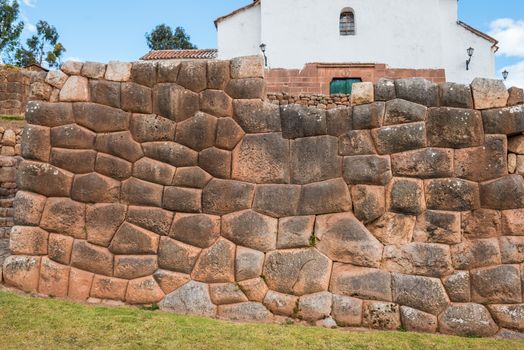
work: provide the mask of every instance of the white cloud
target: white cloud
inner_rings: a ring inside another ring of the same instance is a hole
[[[489,34],[499,40],[500,44],[499,43],[500,49],[498,54],[508,56],[524,57],[524,20],[516,20],[508,18],[501,18],[490,23],[490,29]]]
[[[22,0],[22,1],[26,6],[31,7],[35,7],[36,5],[36,1],[38,0]]]
[[[24,13],[21,13],[21,17],[25,25],[25,29],[29,31],[30,32],[35,33],[37,30],[36,25],[34,25]]]
[[[63,62],[71,61],[78,62],[82,62],[84,61],[80,58],[78,57],[74,57],[75,56],[71,57],[67,57],[64,61],[63,59]]]
[[[524,60],[513,65],[507,66],[503,68],[499,71],[499,76],[502,76],[502,72],[506,69],[509,73],[508,80],[507,78],[506,85],[509,87],[515,86],[519,87],[524,88]]]

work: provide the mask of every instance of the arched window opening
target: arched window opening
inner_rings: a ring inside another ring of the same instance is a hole
[[[340,17],[340,35],[342,36],[355,35],[356,32],[355,27],[355,15],[353,10],[347,8],[342,10]]]

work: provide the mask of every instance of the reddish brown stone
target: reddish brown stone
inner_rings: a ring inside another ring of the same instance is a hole
[[[185,214],[177,213],[174,219],[169,236],[174,239],[201,248],[208,248],[217,240],[220,235],[220,226],[221,218],[218,216],[214,216],[203,214]]]
[[[509,94],[509,98],[507,104],[507,106],[516,106],[514,105],[524,104],[524,90],[520,88],[514,87],[512,87],[508,90]]]
[[[47,198],[43,196],[29,192],[22,191],[18,191],[15,198],[14,203],[14,221],[16,225],[30,225],[35,226],[39,225],[41,217]]]
[[[487,337],[492,336],[498,331],[498,327],[493,320],[488,310],[480,304],[466,303],[464,304],[452,304],[439,316],[439,329],[441,333],[462,336],[468,336]]]
[[[468,239],[498,237],[501,232],[501,215],[499,211],[484,209],[480,209],[472,212],[466,212],[462,213],[462,221],[461,226],[464,237]]]
[[[203,250],[198,258],[191,276],[193,280],[209,283],[221,283],[234,282],[235,278],[235,272],[234,268],[235,262],[235,245],[225,239],[220,238],[215,244],[208,248]]]
[[[201,249],[176,241],[167,237],[161,237],[160,240],[158,254],[158,263],[160,268],[172,271],[180,272],[186,274],[190,274],[192,271],[198,257],[201,251]]]
[[[152,113],[153,109],[152,100],[152,92],[150,88],[134,83],[130,82],[122,83],[121,90],[121,99],[122,109],[126,111],[138,113]]]
[[[54,127],[69,124],[74,124],[73,109],[71,103],[52,103],[40,101],[29,101],[26,109],[25,118],[28,124],[33,124],[51,127]]]
[[[68,292],[68,298],[79,301],[85,301],[89,298],[93,280],[94,274],[92,273],[73,268],[70,269]]]
[[[182,286],[191,280],[190,275],[164,270],[157,270],[153,276],[164,293],[168,294],[174,291]]]
[[[399,328],[401,324],[399,309],[398,304],[382,302],[375,301],[364,301],[363,308],[362,323],[365,327],[384,330],[395,330]]]
[[[152,276],[143,278],[137,279],[130,281],[127,287],[125,299],[127,303],[134,304],[156,304],[164,298],[164,294],[162,290]]]
[[[233,101],[234,113],[234,119],[245,133],[251,133],[281,132],[281,127],[280,114],[279,107],[270,103],[259,99],[245,100],[240,100],[238,99]]]
[[[248,301],[247,297],[244,294],[238,285],[233,283],[221,283],[210,285],[210,297],[214,304],[218,305],[239,303]]]
[[[427,209],[449,211],[461,211],[474,210],[480,208],[479,188],[477,183],[459,179],[449,178],[451,179],[444,179],[426,180],[425,184]]]
[[[71,172],[77,174],[82,174],[89,173],[94,171],[95,161],[97,152],[90,150],[71,150],[67,149],[53,148],[51,152],[49,163],[53,165]]]
[[[424,78],[414,77],[416,78],[407,78],[395,80],[396,97],[427,106],[437,106],[439,101],[438,100],[438,85]]]
[[[201,168],[197,167],[185,167],[183,168],[178,168],[173,181],[173,185],[181,187],[200,188],[204,188],[209,182],[213,177]]]
[[[198,213],[202,212],[202,205],[201,200],[202,194],[202,190],[198,189],[193,189],[177,187],[165,187],[163,196],[163,200],[162,207],[169,210],[177,212],[192,213]]]
[[[50,197],[69,197],[73,180],[73,174],[48,164],[29,161],[24,161],[19,165],[17,176],[17,184],[19,189],[38,193]]]
[[[524,209],[517,209],[513,210],[508,210],[502,211],[502,234],[512,236],[519,236],[524,235]]]
[[[412,123],[395,126],[389,126],[372,130],[372,135],[375,142],[376,148],[379,154],[389,154],[408,151],[420,148],[425,148],[427,143],[426,138],[426,127],[424,122],[418,122],[416,123]]]
[[[231,118],[219,118],[217,126],[216,139],[215,143],[216,147],[228,150],[234,149],[235,147],[244,136],[245,134],[241,127]]]
[[[96,204],[92,205],[88,205],[86,211],[86,228],[88,242],[106,247],[108,247],[116,231],[124,221],[126,216],[126,207],[121,204]]]
[[[97,151],[107,153],[122,158],[131,162],[135,162],[144,155],[140,144],[134,141],[129,130],[124,132],[120,132],[97,135],[95,147]]]
[[[451,246],[451,252],[453,264],[453,267],[458,270],[468,270],[486,266],[501,265],[501,256],[499,246],[497,239],[481,239],[477,240],[465,241],[457,245]]]
[[[471,90],[472,90],[475,108],[480,110],[483,109],[502,107],[506,106],[509,95],[505,83],[501,80],[479,78],[475,78],[471,84]]]
[[[506,175],[508,171],[507,158],[507,137],[503,135],[486,135],[485,140],[485,144],[481,147],[471,148],[456,150],[454,158],[455,176],[473,181],[484,181],[498,178]]]
[[[391,244],[408,244],[412,239],[416,218],[413,216],[391,213],[389,212],[367,226],[367,229],[382,243],[386,245]]]
[[[383,126],[408,123],[414,122],[425,121],[427,113],[427,109],[425,106],[404,100],[400,99],[396,99],[386,102],[386,105]]]
[[[110,107],[92,103],[75,103],[73,107],[76,123],[98,133],[114,132],[128,130],[130,114],[122,111],[122,110]]]
[[[151,182],[163,185],[171,185],[173,181],[175,174],[176,168],[167,164],[148,158],[142,158],[133,164],[133,176],[140,179]]]
[[[93,132],[76,124],[71,124],[52,128],[50,133],[51,141],[51,146],[56,147],[78,149],[92,149],[94,145],[96,134]]]
[[[437,243],[448,244],[455,244],[460,243],[462,239],[461,232],[461,226],[460,213],[428,210],[422,215],[418,216],[413,236],[413,240],[417,242]]]
[[[40,264],[41,258],[30,256],[11,255],[6,258],[3,264],[3,279],[6,285],[19,289],[26,292],[36,292],[37,290],[39,279]]]
[[[349,190],[345,182],[340,178],[331,180],[305,185],[302,187],[301,198],[299,204],[298,215],[311,215],[333,213],[350,211],[352,205]]]
[[[73,247],[71,262],[71,266],[87,271],[108,276],[113,275],[113,256],[108,249],[100,247],[90,244],[85,241],[75,240]]]
[[[352,125],[352,108],[348,107],[336,107],[338,108],[331,109],[326,112],[326,116],[327,134],[333,136],[339,137],[346,133],[351,131]]]
[[[200,151],[214,145],[215,141],[217,121],[217,118],[205,113],[199,112],[193,117],[185,120],[177,124],[175,137],[175,141],[197,151]]]
[[[269,290],[266,294],[264,298],[263,303],[272,313],[276,315],[291,316],[296,316],[296,312],[299,298],[295,296],[291,295],[284,294]]]
[[[170,229],[174,214],[169,211],[158,208],[146,207],[129,206],[127,216],[127,221],[133,224],[144,228],[157,234],[165,236],[169,234]]]
[[[157,84],[153,90],[153,113],[157,114],[163,117],[179,122],[191,117],[199,110],[199,95],[178,85],[172,84]]]
[[[90,295],[95,298],[106,300],[116,300],[125,301],[125,295],[128,283],[128,281],[121,279],[95,275],[93,280],[92,287]]]
[[[44,257],[41,262],[39,286],[38,289],[40,293],[51,296],[58,297],[63,297],[67,296],[70,270],[70,266],[64,266],[52,261],[46,257]]]
[[[129,255],[121,255],[115,256],[114,267],[114,276],[116,277],[130,280],[151,275],[157,270],[158,266],[157,261],[157,257],[153,256]]]
[[[352,118],[352,128],[355,130],[367,129],[380,128],[382,125],[384,116],[385,108],[385,103],[381,102],[369,103],[373,101],[370,101],[365,104],[354,105],[353,109]]]
[[[66,198],[49,198],[46,203],[42,216],[41,223],[40,222],[41,227],[51,232],[55,232],[68,235],[78,239],[86,239],[85,224],[85,205]]]
[[[387,206],[389,211],[405,214],[410,214],[415,215],[420,214],[425,211],[424,185],[422,180],[403,178],[394,178],[387,188]]]
[[[411,177],[426,179],[432,178],[453,177],[453,150],[449,149],[431,148],[426,148],[424,149],[405,152],[391,155],[392,170],[394,176]]]
[[[437,317],[433,315],[420,311],[416,309],[404,306],[401,306],[400,311],[402,324],[405,329],[410,332],[429,333],[437,333],[438,324]]]
[[[440,280],[436,278],[395,274],[392,274],[392,283],[393,301],[401,305],[405,305],[434,315],[438,315],[449,305],[449,300],[445,290]]]
[[[167,163],[177,167],[186,167],[193,166],[198,164],[198,153],[195,151],[187,147],[174,142],[153,142],[142,144],[144,152],[147,157]]]
[[[472,91],[470,86],[456,83],[447,82],[439,85],[439,90],[440,104],[441,106],[473,109],[474,108]]]
[[[240,245],[261,251],[267,252],[276,249],[277,232],[278,220],[258,213],[251,210],[245,210],[223,216],[222,221],[222,236]]]
[[[499,326],[518,330],[519,331],[524,331],[524,304],[520,304],[516,305],[492,305],[488,306],[490,312],[493,316]]]
[[[282,217],[295,215],[297,211],[301,192],[301,187],[297,185],[278,185],[258,185],[256,188],[255,197],[252,208],[261,213],[274,217]]]
[[[59,234],[50,234],[49,237],[48,251],[48,255],[50,259],[64,265],[68,265],[70,264],[72,249],[74,241],[74,238],[66,236]]]
[[[157,68],[157,83],[165,83],[167,82],[171,83],[175,83],[179,72],[180,66],[180,62],[176,61],[168,60],[162,60],[158,61]]]
[[[524,237],[520,236],[521,237],[501,237],[499,240],[501,253],[502,263],[505,264],[513,264],[524,263]]]
[[[519,267],[512,265],[504,265],[500,266],[488,267],[470,271],[471,281],[471,289],[472,301],[478,303],[505,304],[522,303],[522,293]]]
[[[250,208],[253,201],[255,186],[252,184],[243,182],[228,180],[212,179],[205,188],[204,187],[202,201],[205,214],[206,213],[221,215],[241,210]]]
[[[120,196],[120,182],[96,173],[91,173],[84,175],[77,175],[74,180],[71,192],[71,198],[81,202],[92,203],[117,202]]]
[[[366,156],[360,156],[344,157],[344,178],[348,184],[386,185],[390,181],[392,176],[390,160],[388,156],[381,156],[370,155]]]
[[[482,111],[482,116],[484,124],[484,130],[486,134],[497,134],[516,135],[521,134],[524,130],[524,107],[521,105],[505,108],[491,109]]]
[[[89,83],[91,101],[95,103],[117,108],[120,108],[121,92],[121,84],[117,82],[112,82],[104,80],[90,80]]]
[[[480,196],[482,207],[485,208],[500,210],[517,209],[524,207],[524,181],[521,175],[510,175],[488,182],[482,183],[480,186]]]
[[[230,60],[211,60],[207,62],[207,88],[212,89],[224,90],[230,78]]]
[[[262,272],[265,255],[262,252],[248,248],[237,246],[236,254],[235,271],[235,276],[237,281],[246,280],[256,278],[262,275]]]
[[[317,136],[297,139],[291,142],[290,155],[290,167],[291,183],[304,184],[323,181],[341,176],[341,168],[342,158],[338,156],[338,143],[336,138],[331,136]]]
[[[233,114],[233,107],[232,100],[224,91],[218,90],[204,90],[200,95],[200,104],[202,112],[208,113],[217,117],[231,117]]]
[[[371,300],[375,300],[392,301],[391,288],[391,274],[377,269],[363,268],[345,264],[335,263],[333,269],[330,285],[330,291],[335,294],[348,296]]]
[[[356,217],[365,224],[372,222],[382,216],[385,212],[385,192],[384,187],[376,186],[357,185],[351,187],[351,194],[353,206],[353,210]]]
[[[266,94],[266,81],[261,78],[248,78],[244,79],[233,79],[229,81],[227,85],[225,90],[227,94],[231,97],[235,99],[264,99]]]
[[[101,63],[93,62],[85,62],[82,67],[81,74],[83,76],[93,79],[100,79],[104,77],[106,69],[106,65]]]
[[[156,84],[157,76],[157,62],[139,61],[132,63],[131,74],[131,79],[135,82],[139,84],[151,87]]]
[[[49,233],[38,227],[33,227],[15,226],[11,229],[9,247],[11,254],[20,255],[46,255],[48,252],[48,241]]]
[[[449,246],[441,244],[425,243],[417,243],[415,242],[400,246],[391,245],[384,247],[382,268],[388,271],[414,275],[420,275],[432,277],[442,277],[450,274],[453,270],[451,255]]]
[[[124,222],[117,231],[109,247],[110,251],[116,254],[156,254],[158,249],[159,236],[151,232],[128,223]]]
[[[281,218],[279,221],[277,244],[277,249],[304,248],[310,246],[311,242],[310,242],[313,232],[315,217],[313,216],[294,216],[286,218]]]
[[[22,134],[21,145],[21,150],[23,159],[35,160],[45,162],[49,161],[50,154],[51,148],[50,128],[36,125],[26,125]]]
[[[220,178],[226,179],[231,178],[232,160],[232,155],[230,151],[228,151],[213,147],[204,150],[199,153],[199,166],[210,174],[215,177]]]
[[[449,297],[452,302],[471,302],[470,277],[470,273],[467,271],[456,271],[450,275],[443,278],[442,281]]]
[[[250,301],[262,302],[264,300],[265,296],[268,291],[268,287],[267,286],[262,278],[257,278],[249,280],[237,282],[240,288]]]
[[[332,294],[328,292],[320,292],[300,297],[298,305],[298,318],[302,319],[306,321],[311,322],[318,321],[327,318],[331,314],[332,302]]]
[[[176,123],[166,118],[152,114],[134,114],[131,116],[130,127],[130,131],[135,141],[142,143],[142,142],[163,141],[169,141],[174,140],[175,131],[176,127]]]
[[[177,84],[182,86],[197,93],[207,88],[207,62],[194,60],[193,61],[181,62],[177,79]]]
[[[367,155],[376,154],[375,146],[372,138],[370,130],[354,130],[346,133],[339,137],[339,144],[338,149],[340,155],[349,156],[363,155]]]
[[[163,186],[156,184],[151,183],[134,178],[130,178],[122,183],[122,199],[126,202],[131,205],[139,205],[161,207],[162,205],[162,200]]]
[[[481,114],[477,111],[468,109],[452,108],[443,107],[441,108],[430,108],[427,124],[428,134],[428,141],[429,145],[434,147],[457,148],[462,148],[480,146],[484,143],[484,134]]]
[[[132,174],[132,163],[117,157],[102,153],[98,152],[95,165],[95,171],[103,175],[113,178],[117,180],[124,180],[129,178]]]

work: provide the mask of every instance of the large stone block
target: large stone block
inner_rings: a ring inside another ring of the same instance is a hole
[[[376,154],[374,142],[370,130],[354,130],[346,133],[339,137],[339,155],[349,156],[364,155]]]
[[[175,83],[180,69],[180,62],[176,61],[168,60],[160,60],[157,65],[157,83]]]
[[[241,142],[235,149],[233,153],[232,170],[232,175],[234,179],[258,183],[288,183],[290,176],[289,164],[290,162],[290,150],[289,141],[282,138],[281,133],[269,133],[267,134],[246,135]]]
[[[435,84],[423,78],[409,78],[407,79],[403,79],[395,80],[396,97],[430,107],[438,106],[439,100],[439,96],[438,85]]]
[[[244,79],[231,79],[228,83],[225,90],[227,94],[231,97],[235,99],[265,99],[266,95],[266,81],[262,78],[246,78]]]
[[[297,295],[299,296],[318,292],[327,291],[328,287],[331,270],[331,261],[325,256],[320,253],[314,248],[307,249],[287,250],[274,251],[267,254],[263,272],[267,284],[270,289],[278,292]]]
[[[132,63],[131,74],[131,79],[136,83],[150,87],[156,84],[157,78],[157,62],[139,61]]]
[[[122,200],[127,203],[133,205],[153,206],[158,207],[162,207],[163,186],[151,183],[134,178],[130,178],[122,183],[121,191],[122,193]]]
[[[423,214],[418,216],[413,235],[413,240],[417,242],[438,243],[451,245],[460,243],[462,239],[461,230],[461,214],[454,212],[438,211],[428,210]]]
[[[169,142],[165,141],[163,142],[151,142],[142,144],[145,156],[166,163],[170,164],[176,167],[186,167],[198,165],[198,153],[195,151],[187,147],[174,142]]]
[[[97,152],[92,150],[73,150],[67,149],[53,148],[51,151],[51,155],[49,161],[50,165],[56,166],[62,169],[78,174],[83,174],[93,172],[94,170],[95,163]]]
[[[453,267],[458,270],[470,270],[476,268],[487,266],[500,265],[501,263],[501,256],[499,246],[497,239],[481,239],[477,240],[467,240],[457,245],[451,246],[451,252],[453,264]]]
[[[227,319],[232,321],[249,322],[271,322],[273,319],[273,315],[269,312],[265,306],[260,303],[256,302],[244,302],[240,303],[225,305],[220,305],[218,308],[218,312],[217,314],[219,318]]]
[[[199,151],[213,146],[215,142],[217,118],[205,113],[200,112],[195,114],[195,116],[178,123],[176,128],[175,141],[192,149]]]
[[[21,148],[22,156],[25,159],[35,160],[45,162],[49,161],[51,146],[50,129],[46,127],[34,125],[26,125],[22,134],[21,143]]]
[[[170,230],[171,224],[173,220],[173,213],[169,211],[158,208],[146,207],[128,206],[127,221],[133,224],[144,228],[157,234],[164,236],[168,235]]]
[[[38,289],[39,293],[55,297],[66,297],[68,292],[68,285],[69,281],[70,267],[56,263],[46,257],[43,257],[41,263],[40,276]]]
[[[524,185],[522,176],[518,175],[509,175],[492,181],[483,183],[480,186],[480,196],[482,207],[485,208],[500,210],[517,209],[524,207]]]
[[[124,222],[116,232],[109,247],[110,251],[116,254],[132,255],[147,254],[156,254],[158,249],[159,241],[159,236],[149,231],[134,225]]]
[[[202,205],[201,201],[202,195],[202,190],[198,189],[194,189],[178,187],[165,187],[162,200],[162,207],[169,210],[177,212],[190,213],[198,213],[202,212]]]
[[[120,278],[127,279],[129,280],[148,276],[152,275],[158,268],[157,260],[157,256],[137,255],[119,255],[115,256],[114,267],[114,276]]]
[[[524,91],[522,88],[512,87],[508,90],[509,96],[509,98],[507,104],[509,106],[513,106],[521,104],[524,104]]]
[[[66,125],[52,128],[50,133],[51,141],[51,146],[56,147],[78,149],[90,149],[94,148],[96,134],[93,132],[76,124],[69,124],[71,125]]]
[[[197,260],[191,276],[193,280],[209,283],[226,283],[235,281],[235,245],[227,240],[222,238],[220,238],[214,245],[202,251]]]
[[[520,331],[524,331],[524,304],[520,304],[516,305],[492,305],[488,306],[490,312],[496,321],[499,326],[517,330]]]
[[[362,321],[362,302],[360,299],[344,296],[337,295],[333,295],[332,315],[338,325],[343,327],[346,326],[353,327],[357,327],[361,325]]]
[[[449,297],[452,302],[471,302],[470,273],[467,271],[455,271],[452,275],[447,276],[442,279],[443,284]]]
[[[212,147],[204,150],[199,153],[199,157],[198,162],[199,166],[213,176],[219,178],[227,179],[231,178],[232,166],[232,153],[228,151],[214,147]]]
[[[140,179],[151,182],[167,186],[172,184],[175,174],[176,168],[170,165],[148,158],[142,158],[133,164],[133,176]]]
[[[298,318],[311,322],[316,321],[327,318],[331,314],[332,302],[332,294],[328,292],[320,292],[317,293],[306,295],[299,298],[298,309]]]
[[[160,305],[161,309],[166,310],[170,310],[182,314],[186,314],[206,316],[215,316],[218,308],[213,304],[209,295],[209,289],[206,284],[194,281],[191,281],[166,296]]]
[[[84,77],[78,76],[70,76],[67,80],[64,85],[61,89],[59,97],[61,102],[87,102],[89,99],[89,92],[88,79]]]
[[[294,104],[296,105],[289,105],[283,106],[280,110],[280,114],[283,138],[292,139],[304,137],[324,135],[327,133],[327,128],[326,111],[315,108],[309,108],[305,106]]]
[[[296,312],[299,298],[295,296],[276,292],[269,290],[266,294],[263,301],[264,305],[275,315],[290,316],[288,317],[296,316]]]
[[[310,215],[325,214],[350,211],[352,206],[349,190],[345,182],[340,177],[339,179],[335,179],[306,185],[302,186],[301,197],[297,214],[300,215]]]
[[[510,236],[520,236],[524,235],[524,209],[516,209],[514,210],[506,210],[501,212],[502,218],[502,234]]]
[[[253,184],[243,182],[228,180],[212,179],[203,190],[202,201],[204,212],[212,214],[222,215],[241,210],[250,208],[254,197],[255,187]]]
[[[23,256],[11,255],[6,258],[3,264],[3,279],[6,285],[11,286],[26,292],[36,292],[38,287],[39,279],[39,274],[41,258],[32,256]]]
[[[417,150],[399,153],[391,155],[392,172],[394,176],[422,178],[423,179],[449,177],[453,177],[453,150],[449,149],[433,148],[426,148],[421,150]]]
[[[237,246],[236,252],[235,269],[235,277],[236,281],[242,281],[257,278],[261,276],[264,262],[265,255],[262,252],[248,248]]]
[[[186,274],[168,271],[159,269],[155,272],[153,276],[158,284],[165,294],[168,294],[172,292],[181,287],[191,280],[190,276]]]
[[[17,225],[25,225],[38,226],[42,215],[47,198],[44,196],[29,192],[22,191],[18,191],[14,200],[14,223]]]
[[[176,241],[167,237],[161,237],[160,240],[158,252],[158,263],[160,268],[181,273],[188,274],[192,272],[198,257],[201,251],[201,249]]]
[[[68,298],[76,301],[85,302],[89,298],[92,285],[92,282],[94,278],[94,274],[89,272],[83,271],[75,268],[71,268],[70,271],[68,291]]]
[[[414,122],[425,121],[427,114],[427,109],[425,106],[404,100],[400,99],[396,99],[387,102],[386,104],[383,126],[408,123]]]
[[[393,301],[399,304],[408,306],[434,315],[438,315],[448,306],[449,302],[446,292],[440,280],[436,278],[404,275],[394,273],[392,277],[392,281]]]
[[[80,240],[75,240],[73,247],[71,261],[71,266],[87,271],[107,276],[111,276],[113,273],[113,256],[110,251],[106,248],[99,247]]]
[[[202,112],[208,113],[217,117],[231,117],[233,114],[233,105],[232,100],[224,91],[218,90],[204,90],[200,95],[200,104]]]
[[[145,86],[130,82],[122,83],[121,90],[121,108],[126,111],[138,113],[152,113],[153,110],[152,93],[151,89]]]
[[[130,130],[134,140],[141,143],[143,142],[164,141],[169,141],[174,139],[175,133],[176,123],[166,118],[151,114],[132,114],[130,122]]]
[[[377,185],[385,185],[389,183],[392,177],[390,158],[387,156],[366,155],[362,156],[344,157],[344,178],[348,184],[358,185],[356,184]]]
[[[248,56],[233,58],[231,61],[231,77],[235,79],[242,78],[264,78],[264,57],[261,55],[254,55],[252,56]]]
[[[125,299],[127,303],[132,304],[155,304],[159,302],[164,298],[164,294],[162,290],[152,276],[143,278],[137,279],[130,281],[127,288],[126,293]]]
[[[253,209],[261,213],[277,218],[296,215],[299,203],[301,191],[301,187],[298,185],[279,185],[276,184],[272,185],[257,185],[253,205]]]
[[[92,62],[85,62],[82,67],[81,75],[92,79],[101,79],[104,77],[106,70],[106,65],[102,63]]]
[[[342,159],[338,155],[338,143],[336,138],[331,136],[320,136],[316,137],[310,137],[298,139],[291,142],[290,164],[291,172],[291,183],[304,184],[322,181],[342,176],[341,175],[341,167]]]
[[[335,294],[348,296],[362,299],[373,300],[392,301],[391,286],[391,273],[376,269],[357,267],[350,265],[335,263],[333,269],[330,285],[330,291]]]
[[[502,80],[475,78],[471,84],[471,90],[472,90],[475,108],[480,110],[493,108],[504,107],[506,106],[509,96],[506,86]]]
[[[325,215],[317,218],[315,229],[315,236],[319,241],[316,246],[323,253],[333,260],[365,267],[379,267],[382,256],[383,246],[351,213],[341,213],[343,214]]]
[[[178,85],[172,84],[157,84],[153,90],[153,113],[178,122],[192,117],[199,109],[199,95]]]
[[[178,168],[173,181],[173,185],[182,187],[199,188],[203,188],[212,180],[212,176],[202,169],[198,167],[184,167],[182,168]]]
[[[414,275],[420,275],[432,277],[442,277],[448,275],[453,271],[453,267],[450,250],[449,246],[441,244],[425,243],[420,243],[414,242],[402,246],[396,245],[391,245],[384,247],[382,268],[388,271]]]
[[[372,222],[382,216],[385,212],[385,191],[383,186],[377,186],[356,185],[351,187],[351,194],[353,206],[353,211],[356,217],[365,224]]]
[[[233,118],[246,133],[281,132],[280,110],[278,106],[268,102],[257,99],[252,99],[250,100],[234,100],[233,103],[234,113]]]
[[[412,215],[420,214],[425,211],[424,187],[423,180],[403,178],[394,178],[387,188],[387,206],[389,211],[405,214]]]
[[[477,111],[469,109],[453,108],[444,107],[440,108],[430,108],[427,122],[428,140],[428,144],[433,147],[462,148],[480,146],[484,144],[484,134],[481,114]]]
[[[462,336],[475,336],[488,337],[492,336],[498,331],[498,327],[493,320],[488,310],[480,304],[467,303],[465,304],[452,304],[439,316],[439,329],[441,333]]]
[[[504,176],[508,173],[507,156],[507,138],[503,135],[487,135],[483,146],[479,147],[456,150],[454,156],[455,176],[473,181],[484,181],[493,179]]]
[[[181,62],[180,67],[177,78],[177,84],[178,84],[190,90],[198,93],[207,88],[207,63],[204,61],[200,61],[192,60],[194,61]]]
[[[354,130],[369,129],[378,128],[382,127],[385,110],[385,103],[381,102],[373,103],[355,106],[353,107],[352,120],[352,127]]]
[[[71,198],[78,201],[88,203],[105,203],[118,201],[120,196],[120,182],[96,173],[92,173],[85,175],[77,175],[74,180],[71,192]]]
[[[41,255],[46,255],[48,252],[48,241],[49,233],[46,231],[38,227],[14,226],[11,230],[9,244],[9,250],[11,254],[18,255],[30,255],[34,256]]]
[[[68,78],[68,74],[60,70],[51,70],[53,71],[49,71],[45,77],[45,82],[55,88],[60,89],[63,87],[66,82]]]
[[[125,301],[125,296],[126,290],[128,286],[128,281],[123,279],[95,275],[93,279],[92,286],[90,294],[91,297],[104,300]]]
[[[90,91],[91,101],[95,103],[117,108],[120,108],[121,94],[121,84],[117,82],[113,82],[102,80],[90,80],[89,85]]]
[[[401,319],[403,327],[409,332],[432,333],[437,333],[438,324],[437,317],[433,315],[405,306],[401,306],[400,311]]]
[[[426,138],[426,124],[423,122],[415,122],[417,123],[412,123],[395,126],[388,126],[372,130],[372,135],[376,145],[377,150],[379,154],[389,154],[407,151],[421,148],[425,148],[427,143]]]
[[[446,82],[439,85],[440,106],[447,107],[451,107],[472,109],[474,108],[472,91],[470,86],[468,85]]]
[[[218,120],[217,127],[215,145],[216,147],[228,150],[233,150],[243,137],[244,137],[245,133],[235,120],[231,118],[221,118]]]
[[[265,252],[276,249],[276,245],[278,226],[278,220],[258,213],[250,210],[246,210],[226,215],[222,217],[222,236],[230,240],[239,245]]]
[[[263,302],[265,297],[268,292],[268,288],[263,279],[261,278],[256,278],[252,279],[238,282],[240,288],[250,301]]]
[[[207,62],[207,87],[210,89],[224,90],[231,76],[230,71],[230,60],[211,60]]]
[[[489,134],[497,134],[516,135],[521,134],[524,130],[524,105],[518,105],[511,107],[486,110],[482,111],[482,115],[485,132]]]
[[[47,231],[54,232],[71,236],[77,239],[86,239],[85,224],[85,204],[79,203],[67,198],[49,198],[46,203],[41,219],[40,226]]]
[[[87,242],[102,246],[108,247],[113,237],[117,230],[124,221],[126,216],[126,206],[121,204],[96,204],[92,205],[88,205],[86,209],[86,224],[85,229],[87,233]]]
[[[412,239],[416,218],[413,216],[391,213],[389,212],[367,226],[368,230],[382,243],[386,245],[393,244],[408,244]]]
[[[463,236],[468,239],[483,238],[488,238],[500,236],[501,228],[501,215],[499,211],[487,209],[479,209],[474,211],[462,213],[462,218],[461,227]]]
[[[399,309],[399,305],[391,303],[376,301],[364,301],[363,306],[362,325],[369,328],[384,330],[397,330],[401,325]]]
[[[219,305],[240,303],[249,301],[238,285],[233,283],[219,283],[210,285],[210,297],[214,304]]]
[[[326,112],[326,118],[327,134],[329,135],[338,137],[348,132],[352,129],[352,108],[348,107],[336,107],[338,108],[331,109]]]
[[[59,234],[49,234],[48,257],[52,260],[65,265],[69,265],[71,257],[72,249],[74,241],[74,238],[66,236]]]
[[[425,181],[426,199],[427,208],[433,210],[464,211],[476,209],[480,207],[480,194],[478,184],[466,180],[449,178],[450,179],[441,179],[429,180]]]
[[[208,248],[220,237],[220,230],[221,218],[218,216],[214,216],[202,214],[183,214],[177,213],[174,219],[169,236],[174,239],[201,248]]]
[[[507,264],[513,264],[524,263],[524,237],[520,236],[521,237],[500,237],[499,241],[500,245],[501,255],[502,259],[502,263]]]
[[[368,82],[363,82],[361,83],[354,83],[352,87],[351,104],[355,106],[360,105],[372,103],[374,100],[374,87],[372,83]]]
[[[105,79],[111,81],[117,81],[121,82],[129,80],[131,77],[131,71],[132,65],[131,63],[115,61],[110,61],[107,66],[105,74]]]
[[[48,164],[29,161],[24,161],[19,166],[17,173],[17,185],[19,189],[38,193],[50,197],[69,197],[73,180],[73,174]]]
[[[279,221],[277,243],[277,249],[304,248],[310,246],[313,233],[315,218],[314,216],[292,216],[294,217],[281,218]]]
[[[380,78],[378,82],[375,85],[375,89],[374,93],[376,102],[377,101],[388,101],[396,98],[395,84],[394,80],[392,80],[385,78]]]
[[[504,304],[522,303],[522,298],[521,279],[519,266],[514,265],[502,265],[500,266],[488,267],[470,271],[471,283],[471,289],[472,301],[477,303]]]
[[[40,101],[29,101],[27,105],[25,116],[27,123],[51,127],[54,127],[74,123],[73,109],[71,103],[52,103]]]
[[[141,158],[144,154],[140,145],[140,144],[134,141],[130,132],[126,131],[124,132],[120,132],[97,135],[95,146],[96,150],[102,152],[114,155],[115,156],[120,157],[131,162],[134,162]]]
[[[117,180],[125,180],[132,176],[132,171],[133,165],[132,163],[117,157],[102,153],[98,151],[95,164],[95,171],[100,174],[110,177]]]
[[[73,108],[76,123],[96,132],[101,133],[123,131],[128,129],[130,114],[119,109],[92,103],[74,103]]]

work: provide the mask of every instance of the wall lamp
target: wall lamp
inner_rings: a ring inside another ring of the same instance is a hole
[[[509,72],[506,70],[505,69],[502,73],[502,74],[504,81],[506,81],[509,75]]]
[[[467,49],[467,53],[469,57],[469,58],[466,62],[466,70],[469,70],[470,62],[471,64],[472,57],[474,53],[474,48],[471,47]]]
[[[264,57],[264,62],[266,68],[268,64],[268,62],[266,54],[266,49],[267,45],[263,43],[261,44],[259,45],[261,46],[259,46],[262,52]]]

